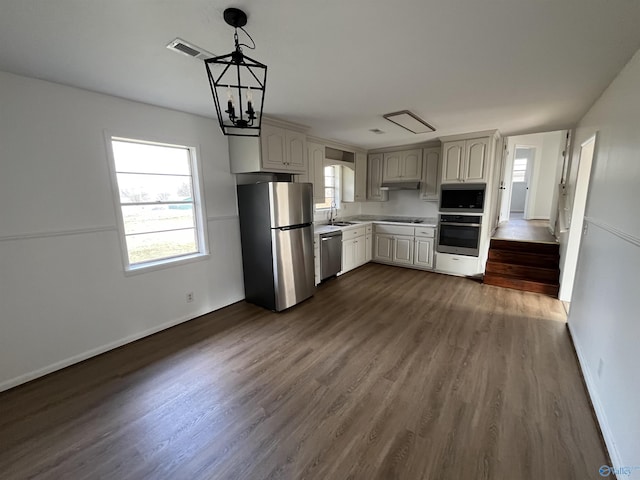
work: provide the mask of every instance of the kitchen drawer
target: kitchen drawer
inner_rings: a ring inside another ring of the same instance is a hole
[[[416,227],[415,230],[415,236],[428,237],[432,238],[435,237],[435,228],[431,227]]]
[[[364,226],[360,226],[356,227],[352,227],[345,229],[344,228],[342,233],[343,241],[346,240],[355,238],[360,236],[364,236],[365,234],[366,227]]]
[[[397,235],[401,235],[414,236],[414,227],[397,225],[380,224],[376,224],[375,229],[377,233]]]
[[[373,230],[373,226],[372,224],[368,224],[365,226],[366,230],[366,234],[372,234]]]
[[[478,274],[479,261],[478,257],[464,256],[437,252],[436,256],[435,269],[438,272],[462,276],[470,276]]]

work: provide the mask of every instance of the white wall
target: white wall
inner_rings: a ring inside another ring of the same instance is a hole
[[[361,203],[361,213],[364,215],[379,215],[400,216],[423,217],[438,217],[438,206],[437,202],[426,202],[419,199],[419,191],[407,190],[393,190],[389,192],[389,200],[386,202],[365,202]]]
[[[627,65],[576,127],[574,157],[580,153],[579,145],[597,132],[597,139],[585,217],[589,232],[583,236],[568,322],[592,399],[613,461],[616,466],[640,466],[640,315],[640,187],[640,50]],[[640,470],[635,470],[628,478],[640,479]],[[570,229],[582,229],[575,221]],[[575,182],[576,174],[569,174],[570,181]],[[574,184],[569,191],[576,191]]]
[[[242,270],[234,179],[229,172],[227,141],[213,120],[42,81],[0,72],[0,285],[0,390],[4,389],[134,339],[243,299]],[[199,146],[205,187],[204,191],[211,255],[208,260],[132,276],[124,275],[109,175],[104,130],[120,135],[161,140]],[[194,292],[193,303],[186,304],[185,292]]]

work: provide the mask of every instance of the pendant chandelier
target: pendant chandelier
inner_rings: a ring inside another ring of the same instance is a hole
[[[234,8],[227,8],[223,14],[225,22],[235,29],[234,38],[235,50],[228,54],[204,60],[220,126],[224,135],[237,136],[260,136],[260,132],[266,83],[267,66],[245,55],[240,47],[255,48],[255,44],[250,36],[243,28],[247,23],[247,16],[242,10]],[[239,43],[238,36],[238,29],[242,30],[252,42],[253,46]]]

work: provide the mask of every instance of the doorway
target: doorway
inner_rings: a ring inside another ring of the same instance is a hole
[[[575,174],[575,182],[569,177],[568,182],[569,190],[574,186],[574,192],[569,191],[565,194],[559,205],[561,220],[564,224],[562,229],[565,231],[561,234],[561,243],[566,245],[561,276],[559,298],[565,302],[570,302],[574,283],[580,246],[583,230],[583,223],[587,200],[589,184],[596,142],[596,134],[581,144],[577,167],[571,169]],[[571,205],[571,193],[573,193],[573,201]]]
[[[519,219],[527,219],[527,207],[529,190],[529,186],[535,153],[535,147],[520,146],[516,146],[511,176],[512,182],[510,208],[510,218]]]

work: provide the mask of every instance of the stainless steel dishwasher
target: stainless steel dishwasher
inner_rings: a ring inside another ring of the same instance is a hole
[[[320,280],[322,281],[340,272],[342,268],[342,231],[333,231],[320,234]]]

